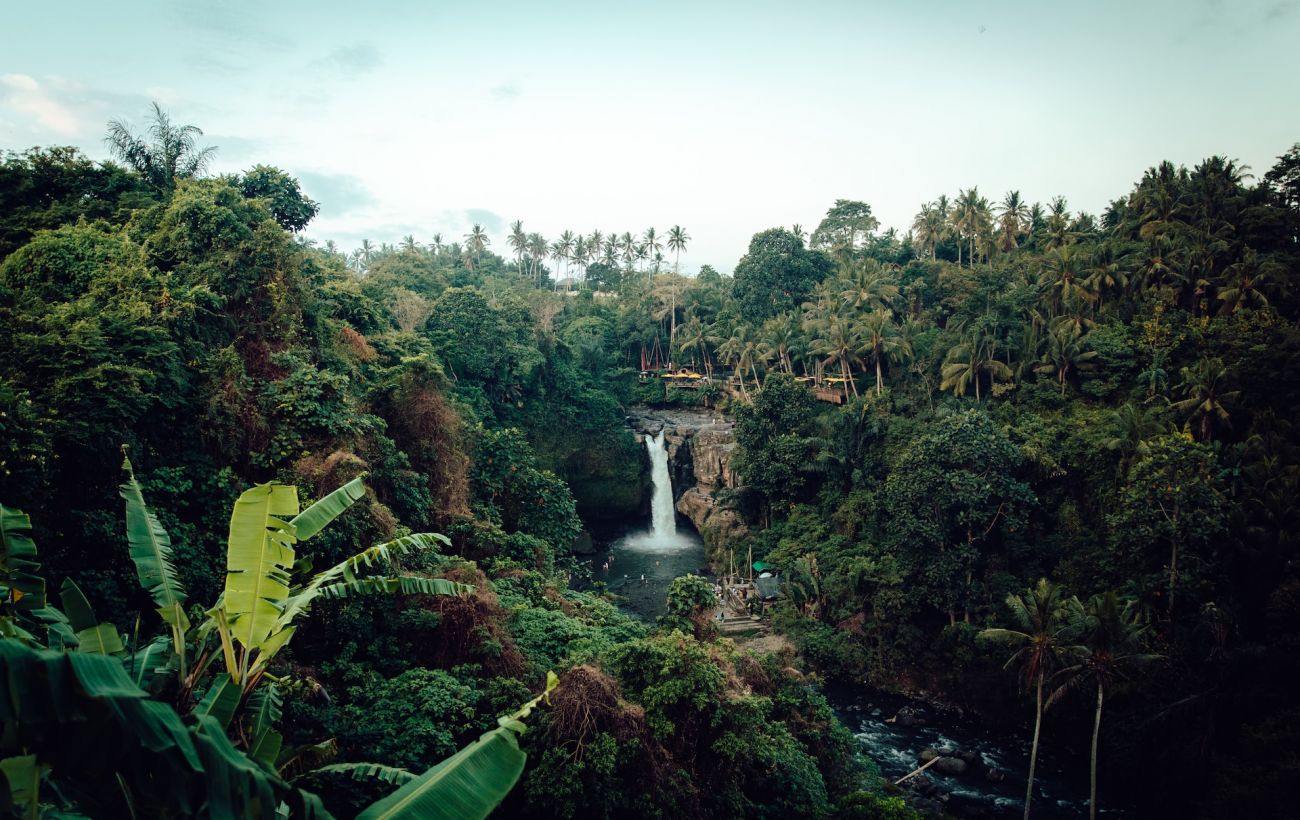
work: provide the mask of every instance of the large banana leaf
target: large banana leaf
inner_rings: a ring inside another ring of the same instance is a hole
[[[191,714],[197,721],[210,716],[223,729],[229,726],[242,696],[242,688],[232,680],[228,673],[219,673],[214,677],[210,686],[204,697],[194,708]]]
[[[357,781],[376,780],[396,785],[402,785],[416,779],[415,774],[403,768],[395,767],[374,763],[343,763],[329,765],[314,769],[307,773],[311,775],[324,774],[334,774],[345,775]]]
[[[294,525],[297,537],[300,541],[310,539],[365,494],[365,487],[362,478],[358,477],[320,499],[290,521]]]
[[[547,687],[542,694],[528,703],[512,716],[500,719],[498,728],[482,735],[479,740],[410,781],[389,796],[373,804],[358,816],[359,820],[480,820],[488,815],[513,788],[524,768],[526,754],[518,747],[517,736],[525,730],[522,721],[541,700],[548,696],[558,683],[555,673],[548,673]]]
[[[77,584],[69,578],[65,578],[60,590],[60,597],[68,620],[76,636],[78,651],[104,655],[115,655],[125,650],[120,634],[114,625],[98,621],[86,597]]]
[[[371,547],[314,576],[308,584],[293,591],[285,603],[268,639],[264,644],[274,643],[275,651],[283,646],[293,634],[295,620],[309,609],[314,600],[322,595],[325,588],[339,580],[354,581],[358,579],[357,573],[362,569],[388,565],[394,556],[419,549],[436,552],[439,544],[450,544],[449,539],[440,534],[419,533],[399,538],[393,541]],[[473,592],[472,588],[462,586],[459,592]],[[270,655],[274,652],[264,647],[263,654]],[[345,597],[336,594],[332,597]]]
[[[290,580],[289,571],[294,562],[295,527],[287,520],[299,513],[296,487],[271,483],[257,486],[245,491],[236,502],[231,518],[228,541],[226,582],[224,590],[225,609],[233,638],[249,650],[258,649],[271,633],[288,597]]]
[[[526,754],[519,748],[515,733],[507,728],[499,728],[485,734],[477,741],[403,786],[391,795],[373,804],[358,816],[358,820],[412,820],[419,818],[426,820],[469,820],[486,817],[504,798],[517,782],[526,761]]]
[[[0,505],[0,600],[7,608],[16,612],[29,612],[46,606],[46,589],[44,579],[37,574],[40,565],[36,559],[37,549],[31,537],[31,525],[29,517],[21,511]]]
[[[130,680],[118,659],[86,654],[35,650],[13,640],[0,640],[0,755],[30,754],[51,767],[51,776],[74,785],[79,810],[93,817],[122,816],[124,793],[139,806],[153,806],[168,816],[206,816],[216,818],[272,817],[281,803],[287,804],[295,818],[328,817],[314,796],[293,787],[236,751],[212,717],[202,718],[199,730],[189,729],[168,705],[152,700]],[[105,765],[105,754],[112,754],[112,765]]]
[[[450,596],[471,594],[476,591],[475,587],[439,578],[429,578],[417,576],[398,576],[394,577],[372,577],[330,584],[320,589],[321,598],[345,598],[359,595],[390,594],[394,593]]]
[[[39,795],[41,778],[45,767],[39,765],[35,755],[24,755],[5,758],[0,761],[0,770],[7,785],[8,798],[12,805],[7,807],[0,805],[0,808],[8,808],[13,810],[13,815],[34,820],[40,816],[40,802]],[[22,813],[17,812],[21,807]]]
[[[249,699],[247,722],[252,739],[249,756],[269,770],[274,771],[283,743],[283,736],[274,728],[283,713],[283,699],[278,687],[274,683],[261,685]]]
[[[171,640],[166,636],[159,636],[122,660],[131,680],[143,689],[148,689],[155,676],[167,669],[174,656],[171,651],[172,647]]]
[[[128,458],[124,459],[122,467],[128,478],[120,487],[120,494],[125,503],[126,530],[130,556],[134,562],[141,586],[151,594],[164,621],[182,632],[189,627],[183,608],[186,598],[186,593],[175,572],[169,535],[146,504]]]

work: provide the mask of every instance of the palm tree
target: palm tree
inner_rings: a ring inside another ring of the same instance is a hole
[[[915,239],[919,244],[923,254],[927,249],[932,260],[936,258],[937,246],[944,236],[946,217],[942,215],[934,203],[925,203],[914,219],[912,228]]]
[[[682,351],[698,351],[707,377],[711,380],[712,376],[712,363],[708,348],[717,341],[711,328],[707,326],[696,316],[691,316],[679,329],[677,341],[678,349]]]
[[[1269,306],[1269,300],[1259,288],[1261,284],[1268,282],[1274,273],[1284,273],[1284,269],[1270,258],[1261,259],[1254,249],[1246,248],[1241,259],[1228,267],[1225,271],[1231,279],[1227,285],[1219,289],[1217,297],[1223,304],[1220,313],[1231,314],[1242,307],[1255,308],[1263,308]]]
[[[474,223],[470,232],[464,236],[466,243],[466,251],[469,270],[473,271],[479,259],[490,243],[487,233],[479,223]]]
[[[1085,271],[1087,260],[1079,245],[1063,245],[1056,247],[1046,255],[1039,280],[1049,300],[1049,305],[1053,315],[1059,315],[1071,304],[1091,304],[1096,294],[1088,288]]]
[[[987,629],[978,634],[980,638],[1012,645],[1017,649],[1003,668],[1019,663],[1026,685],[1032,684],[1036,691],[1036,713],[1023,818],[1029,820],[1044,705],[1044,686],[1046,678],[1058,667],[1072,635],[1082,619],[1082,612],[1077,598],[1065,598],[1062,588],[1044,578],[1024,595],[1009,594],[1006,600],[1015,629]]]
[[[756,366],[758,348],[752,326],[742,323],[736,325],[731,334],[717,349],[717,354],[724,363],[730,364],[734,363],[737,376],[739,377],[742,395],[748,400],[744,371],[751,370],[757,390],[759,382]]]
[[[420,245],[414,239],[413,235],[409,234],[403,238],[401,245],[402,251],[408,253],[413,253],[420,249]]]
[[[619,247],[617,238],[612,235],[605,239],[603,244],[601,261],[605,264],[613,267],[617,266],[619,259]]]
[[[884,309],[878,309],[867,316],[862,324],[862,329],[864,344],[864,353],[875,365],[875,393],[881,395],[883,388],[882,365],[886,358],[897,360],[908,358],[912,355],[910,343],[901,335],[890,312]]]
[[[795,315],[791,312],[768,319],[759,330],[761,338],[759,352],[761,359],[765,362],[776,361],[779,368],[785,373],[793,374],[793,358],[803,338]]]
[[[855,263],[836,280],[836,284],[843,287],[841,297],[845,305],[864,310],[879,307],[892,313],[892,306],[899,295],[900,289],[891,275],[875,259],[867,259]]]
[[[1216,357],[1200,359],[1194,366],[1182,368],[1180,372],[1183,380],[1179,386],[1185,398],[1171,405],[1174,410],[1187,414],[1187,423],[1197,430],[1200,441],[1210,441],[1216,421],[1227,427],[1231,427],[1229,413],[1225,406],[1240,397],[1240,391],[1224,391],[1221,384],[1227,374],[1227,369],[1222,360]]]
[[[1045,221],[1047,240],[1045,248],[1050,251],[1064,246],[1069,243],[1072,238],[1069,232],[1070,216],[1065,198],[1057,195],[1051,202],[1050,209]]]
[[[1049,330],[1046,347],[1035,372],[1055,374],[1060,386],[1061,394],[1064,395],[1069,374],[1073,371],[1090,369],[1095,366],[1092,361],[1098,357],[1097,351],[1087,349],[1087,334],[1080,331],[1078,326],[1070,322],[1056,322]]]
[[[441,251],[444,246],[442,233],[434,233],[429,246],[435,254]]]
[[[561,262],[567,262],[568,252],[562,239],[558,239],[551,243],[549,250],[550,256],[555,263],[557,274],[553,283],[554,290],[558,290],[558,284],[563,275],[561,272]]]
[[[530,272],[539,288],[541,283],[542,264],[547,255],[549,247],[548,242],[541,233],[529,233],[527,239],[526,247],[530,258]]]
[[[376,251],[372,243],[367,239],[363,239],[361,246],[354,251],[352,258],[352,266],[358,273],[363,274],[368,271],[368,269],[375,256]]]
[[[648,260],[653,259],[663,251],[663,245],[656,233],[655,229],[653,227],[646,229],[643,235],[643,245],[645,249],[645,254],[644,259]]]
[[[193,125],[173,126],[168,115],[155,101],[152,105],[153,121],[148,130],[150,140],[132,133],[127,125],[117,120],[109,121],[106,139],[111,153],[141,175],[150,185],[163,192],[172,191],[177,179],[198,176],[204,172],[216,151],[215,147],[197,148],[195,138],[203,134],[202,130]]]
[[[959,191],[958,198],[952,213],[951,222],[959,237],[966,237],[969,247],[969,262],[973,267],[974,261],[976,239],[984,234],[991,224],[991,213],[987,200],[979,195],[976,187],[963,191]],[[960,263],[960,245],[959,247],[959,265]]]
[[[855,397],[859,394],[853,376],[852,363],[862,363],[860,355],[863,347],[863,341],[858,324],[850,316],[831,315],[821,326],[821,334],[809,344],[812,352],[825,357],[824,364],[839,363],[842,376],[845,380],[844,390],[846,397],[850,390]]]
[[[952,212],[952,206],[947,194],[942,194],[934,201],[934,218],[938,227],[936,233],[936,240],[940,242],[945,241],[953,235],[953,227],[951,222]],[[959,258],[960,256],[960,243],[958,243]]]
[[[1123,292],[1129,287],[1132,266],[1130,249],[1121,245],[1116,241],[1107,241],[1098,245],[1092,256],[1091,266],[1084,286],[1096,294],[1099,306],[1103,295],[1108,290]]]
[[[1126,472],[1128,463],[1136,456],[1144,456],[1148,451],[1147,441],[1164,432],[1165,428],[1156,409],[1142,404],[1134,404],[1130,402],[1121,406],[1112,413],[1112,419],[1118,431],[1116,435],[1106,439],[1104,445],[1108,450],[1119,451],[1121,455],[1120,468]]]
[[[1161,656],[1139,652],[1148,630],[1147,621],[1133,601],[1121,599],[1118,593],[1113,590],[1091,598],[1084,609],[1081,631],[1083,635],[1083,645],[1071,647],[1065,653],[1074,663],[1060,670],[1054,678],[1062,681],[1047,702],[1049,708],[1069,692],[1087,685],[1096,684],[1096,703],[1091,747],[1089,817],[1095,820],[1097,813],[1097,770],[1098,746],[1105,690],[1129,669],[1155,662]]]
[[[1010,367],[993,357],[993,340],[987,336],[973,335],[955,345],[948,353],[941,369],[940,390],[952,389],[957,396],[963,396],[973,383],[977,401],[981,400],[981,380],[986,373],[991,381],[1011,379],[1013,374]]]
[[[585,280],[585,269],[590,257],[590,252],[588,247],[586,238],[579,233],[574,240],[572,252],[572,259],[574,263],[583,269],[583,277]]]
[[[522,277],[524,274],[524,267],[523,258],[528,246],[528,238],[522,227],[522,220],[517,220],[511,223],[508,239],[508,243],[516,255],[517,269],[517,273]]]
[[[561,258],[564,262],[564,275],[568,279],[568,264],[574,257],[574,253],[576,246],[576,236],[572,230],[564,230],[558,241],[561,253]]]
[[[624,232],[619,240],[622,258],[625,264],[625,273],[630,274],[633,270],[632,264],[636,258],[636,240],[630,232]]]
[[[679,267],[680,253],[686,249],[687,245],[691,238],[682,227],[678,225],[674,225],[669,230],[667,244],[668,249],[675,253],[674,266],[674,275],[679,274]]]
[[[1018,244],[1018,238],[1027,231],[1030,215],[1029,207],[1021,198],[1019,191],[1010,191],[1004,197],[999,210],[999,239],[998,246],[1001,251],[1008,252],[1016,248]]]

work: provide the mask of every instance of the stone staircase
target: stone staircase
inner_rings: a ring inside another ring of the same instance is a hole
[[[729,614],[726,620],[714,622],[723,636],[740,634],[753,635],[767,634],[771,629],[764,621],[749,615],[737,616]]]

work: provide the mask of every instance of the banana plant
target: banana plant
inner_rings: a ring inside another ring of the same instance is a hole
[[[298,561],[294,545],[313,536],[365,494],[364,484],[358,477],[299,513],[296,488],[271,482],[248,489],[238,498],[230,522],[225,589],[219,601],[209,612],[209,624],[218,634],[227,672],[251,694],[270,662],[295,634],[297,620],[317,598],[395,592],[453,595],[473,593],[473,587],[444,580],[402,576],[360,577],[359,572],[388,564],[396,555],[416,549],[433,549],[451,542],[440,534],[415,534],[369,548],[300,583],[294,584],[294,567],[310,569],[310,564]]]
[[[41,564],[36,560],[37,550],[31,536],[31,522],[26,514],[0,504],[0,635],[34,641],[35,637],[29,630],[33,626],[32,613],[46,606],[46,587],[44,579],[38,573]]]
[[[499,719],[497,728],[485,733],[476,741],[420,775],[409,780],[394,792],[370,806],[358,816],[358,820],[456,820],[460,818],[486,818],[518,782],[526,761],[526,753],[519,747],[517,739],[526,729],[523,721],[540,702],[547,700],[559,682],[554,672],[548,672],[545,690],[513,714]]]
[[[172,647],[178,660],[178,675],[183,680],[186,674],[186,633],[190,625],[184,610],[186,591],[174,572],[171,538],[146,503],[124,448],[124,460],[122,466],[127,478],[118,490],[125,503],[126,533],[130,555],[135,565],[141,586],[153,597],[158,613],[171,632]]]

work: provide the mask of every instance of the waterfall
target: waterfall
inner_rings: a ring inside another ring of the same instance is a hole
[[[653,494],[651,507],[652,511],[652,538],[657,542],[671,542],[676,540],[676,527],[674,503],[665,439],[665,431],[661,429],[654,437],[647,435],[645,439],[652,465]]]

